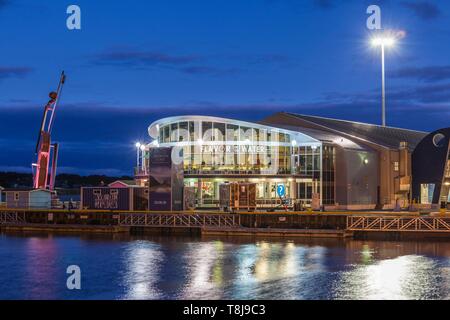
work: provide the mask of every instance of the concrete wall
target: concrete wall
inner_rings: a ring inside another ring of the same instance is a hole
[[[342,230],[346,228],[346,215],[328,215],[306,214],[294,214],[290,213],[286,214],[281,213],[279,214],[240,214],[240,220],[241,226],[253,228],[270,228],[293,229],[295,228],[300,229],[319,229]]]
[[[339,205],[339,208],[356,209],[373,209],[377,202],[377,189],[379,185],[378,174],[378,156],[376,152],[372,151],[351,150],[340,148],[336,148],[336,201]]]

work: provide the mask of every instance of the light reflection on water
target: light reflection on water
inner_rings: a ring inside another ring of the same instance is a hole
[[[393,242],[322,239],[312,240],[305,239],[292,241],[284,240],[207,239],[155,237],[140,238],[97,236],[71,237],[42,235],[27,237],[1,234],[0,239],[0,269],[9,271],[0,273],[0,299],[7,299],[448,299],[450,295],[450,242]],[[66,266],[77,263],[82,269],[82,291],[70,291],[65,288]]]
[[[158,275],[160,272],[161,263],[164,259],[164,255],[161,251],[161,247],[159,244],[146,241],[139,241],[131,242],[129,244],[122,253],[123,257],[124,276],[122,280],[125,293],[120,299],[133,299],[137,300],[144,299],[159,299],[163,296],[161,292],[157,287]]]

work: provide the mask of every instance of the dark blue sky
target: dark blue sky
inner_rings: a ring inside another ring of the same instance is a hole
[[[374,123],[380,123],[380,53],[369,45],[370,32],[366,28],[366,9],[369,4],[379,4],[382,9],[382,28],[406,31],[406,35],[396,47],[387,51],[387,125],[429,131],[450,125],[450,4],[446,1],[431,1],[291,0],[154,0],[102,1],[82,0],[64,1],[0,0],[0,170],[30,171],[41,113],[49,91],[55,88],[61,70],[65,70],[68,76],[54,130],[54,140],[61,142],[60,172],[129,174],[135,160],[134,141],[147,139],[147,125],[160,117],[183,114],[204,114],[251,120],[258,120],[274,112],[287,111]],[[80,5],[82,12],[82,31],[69,31],[66,27],[66,8],[71,4]]]

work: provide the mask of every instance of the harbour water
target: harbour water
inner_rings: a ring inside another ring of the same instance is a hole
[[[448,299],[450,295],[450,242],[404,242],[309,239],[299,240],[271,240],[167,237],[100,236],[22,235],[0,234],[0,299]],[[66,268],[70,265],[78,265],[81,270],[81,290],[68,290],[66,286]]]

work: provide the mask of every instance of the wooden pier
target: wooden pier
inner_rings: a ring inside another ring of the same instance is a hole
[[[401,238],[406,234],[410,237],[430,237],[430,235],[450,240],[450,215],[422,216],[417,213],[347,212],[287,212],[224,213],[195,211],[197,212],[145,212],[74,210],[34,210],[0,209],[0,229],[4,231],[34,231],[80,233],[86,232],[111,233],[120,233],[137,231],[142,232],[161,232],[165,234],[177,234],[186,229],[193,234],[212,235],[265,237],[313,237],[346,238],[353,236],[357,238],[365,238],[374,236],[389,239],[394,237]]]

